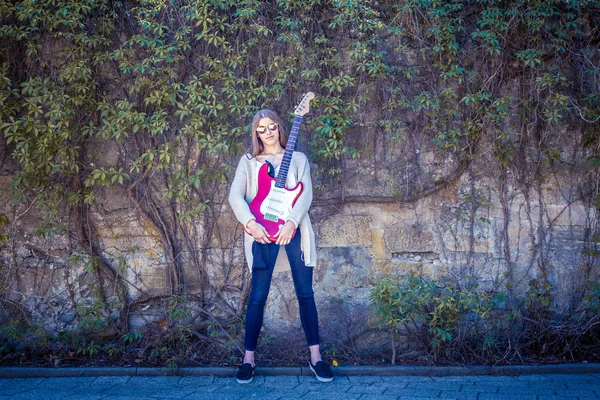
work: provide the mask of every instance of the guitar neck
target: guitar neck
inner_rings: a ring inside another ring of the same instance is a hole
[[[300,125],[302,120],[302,116],[296,115],[294,121],[288,140],[276,180],[275,186],[279,188],[284,188],[292,156],[296,143]]]

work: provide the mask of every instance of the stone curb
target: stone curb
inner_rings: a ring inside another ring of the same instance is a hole
[[[479,375],[505,375],[509,376],[539,374],[585,374],[600,373],[600,363],[587,363],[583,364],[564,364],[529,366],[408,366],[395,366],[385,367],[361,366],[333,367],[334,374],[338,376],[456,376]],[[0,378],[68,377],[125,376],[207,376],[230,377],[235,375],[237,369],[229,367],[187,367],[174,370],[166,368],[136,367],[108,367],[86,368],[73,367],[57,368],[27,367],[0,367]],[[256,375],[266,376],[305,375],[312,376],[312,373],[308,367],[283,367],[263,368],[257,367]]]

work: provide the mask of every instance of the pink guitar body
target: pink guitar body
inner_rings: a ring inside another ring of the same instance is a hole
[[[274,178],[269,175],[269,165],[266,163],[261,166],[258,175],[258,181],[257,194],[249,206],[251,212],[258,223],[265,227],[269,235],[269,239],[274,242],[278,239],[274,236],[285,223],[287,218],[301,193],[303,189],[301,181],[292,189],[284,188],[280,188],[276,186],[277,178]]]

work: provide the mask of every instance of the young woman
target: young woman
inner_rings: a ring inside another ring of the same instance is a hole
[[[244,362],[240,367],[237,377],[238,383],[251,383],[255,367],[255,353],[258,337],[263,321],[264,309],[276,260],[281,246],[285,246],[299,305],[300,317],[310,352],[309,366],[319,381],[330,382],[333,378],[329,365],[321,359],[319,344],[318,317],[312,289],[313,268],[316,264],[316,250],[315,237],[308,213],[312,198],[312,188],[308,158],[302,153],[295,151],[292,156],[286,180],[286,187],[292,188],[302,181],[303,189],[285,223],[274,237],[276,241],[272,243],[265,228],[257,222],[249,209],[249,205],[257,193],[258,170],[267,161],[275,167],[275,177],[278,172],[287,142],[287,137],[282,120],[274,111],[263,109],[255,115],[252,122],[252,153],[241,157],[230,189],[229,202],[238,221],[245,226],[244,245],[246,258],[252,271],[251,289],[246,314]]]

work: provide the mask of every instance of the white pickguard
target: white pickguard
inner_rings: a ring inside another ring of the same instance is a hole
[[[271,181],[271,186],[268,196],[261,202],[260,211],[263,216],[274,215],[285,221],[292,209],[292,204],[302,189],[301,184],[293,190],[284,189],[275,187],[275,180]]]

